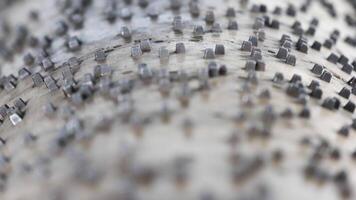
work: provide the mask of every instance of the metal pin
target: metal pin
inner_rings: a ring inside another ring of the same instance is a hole
[[[26,78],[31,75],[31,72],[26,68],[25,67],[21,68],[18,72],[18,77],[21,81],[22,80]]]
[[[198,37],[200,37],[204,35],[204,30],[202,26],[200,25],[196,25],[198,26],[194,26],[193,32],[193,36]]]
[[[279,29],[280,24],[278,20],[274,19],[273,19],[270,25],[271,28],[274,29]]]
[[[194,17],[198,17],[200,14],[200,10],[199,5],[198,3],[194,1],[190,1],[189,6],[189,10],[190,14]]]
[[[32,55],[31,53],[28,53],[24,55],[23,60],[23,61],[25,65],[30,66],[34,63],[35,59]]]
[[[167,48],[165,47],[160,47],[159,52],[159,56],[161,63],[166,63],[170,60],[169,59],[170,54]]]
[[[252,42],[250,41],[243,41],[241,48],[242,51],[246,51],[251,52],[252,48]]]
[[[151,45],[149,40],[147,39],[140,42],[140,47],[143,53],[144,52],[150,52],[151,50]]]
[[[265,30],[259,30],[257,34],[258,36],[258,40],[263,42],[265,40],[266,36],[265,32],[263,31]]]
[[[120,31],[120,36],[126,40],[130,40],[131,38],[131,32],[128,27],[124,26],[123,26]]]
[[[173,20],[173,31],[176,33],[183,33],[183,24],[181,16],[175,16]]]
[[[328,61],[332,63],[336,64],[338,60],[339,59],[337,55],[333,53],[331,53],[327,58]]]
[[[218,76],[218,67],[216,62],[210,62],[208,65],[208,73],[209,77],[214,77]]]
[[[8,113],[8,109],[9,109],[8,105],[4,104],[5,105],[0,106],[0,121],[4,121]]]
[[[179,10],[182,6],[182,2],[179,0],[170,0],[170,6],[172,10]]]
[[[274,83],[281,84],[283,82],[284,78],[283,74],[279,72],[276,72],[272,80]]]
[[[257,46],[258,42],[258,41],[257,37],[253,35],[254,36],[250,36],[249,39],[250,43],[251,41],[252,46]]]
[[[238,25],[237,21],[233,20],[229,20],[227,28],[229,30],[238,30]]]
[[[137,59],[141,57],[142,55],[142,51],[139,45],[136,45],[132,47],[131,50],[131,57],[133,57],[133,59]]]
[[[296,64],[296,59],[295,55],[289,54],[288,55],[286,59],[286,63],[290,65],[295,66]]]
[[[235,12],[236,12],[234,8],[230,7],[229,7],[226,12],[226,15],[224,16],[229,17],[235,17],[236,16]]]
[[[215,23],[212,25],[211,32],[216,33],[221,33],[222,31],[221,27],[219,23]]]
[[[54,64],[50,58],[44,58],[42,61],[42,67],[45,72],[46,70],[46,72],[54,69]]]
[[[49,75],[50,76],[46,76],[44,79],[45,84],[48,89],[52,92],[58,90],[59,88],[56,83],[56,82],[53,77]]]
[[[186,49],[185,51],[185,47],[184,43],[176,43],[176,48],[175,52],[178,54],[182,54],[185,53]]]
[[[215,17],[214,12],[209,10],[210,11],[207,11],[205,18],[205,22],[208,24],[213,24],[215,21]]]
[[[11,123],[15,126],[21,122],[22,122],[22,118],[23,119],[21,115],[16,112],[13,113],[9,116]]]
[[[351,74],[352,70],[353,72],[353,67],[349,64],[347,63],[343,65],[341,69],[342,71],[348,74]]]
[[[338,60],[338,64],[339,63],[343,65],[347,64],[349,60],[346,56],[342,55],[341,55]]]
[[[35,87],[41,87],[43,85],[44,81],[42,75],[40,73],[36,73],[32,75],[32,80]]]
[[[64,21],[60,21],[56,23],[55,26],[55,34],[59,36],[62,36],[67,33],[68,29],[68,26]]]
[[[82,61],[80,60],[78,60],[80,59],[76,57],[73,57],[69,58],[67,62],[72,72],[75,73],[79,71],[80,65]]]
[[[349,126],[347,125],[345,125],[341,127],[338,132],[339,135],[346,137],[349,135]]]
[[[331,73],[330,73],[325,70],[324,71],[320,77],[320,79],[324,81],[329,83],[330,82],[332,77]]]
[[[204,50],[204,57],[202,58],[207,59],[214,59],[215,58],[215,54],[213,49],[212,48],[208,48]]]
[[[105,62],[107,56],[104,50],[102,49],[100,49],[96,51],[95,54],[95,61],[100,62]]]
[[[311,47],[311,48],[315,50],[320,51],[321,47],[321,43],[317,41],[314,41]]]
[[[288,49],[291,49],[292,47],[292,42],[291,41],[287,39],[287,40],[284,41],[282,45],[282,47],[284,47]]]
[[[19,98],[14,101],[14,106],[16,109],[17,110],[21,112],[24,112],[26,107],[26,103],[27,104],[22,98]]]
[[[80,50],[81,46],[81,41],[77,38],[79,37],[74,36],[74,37],[69,38],[67,42],[67,46],[70,51],[76,51]]]
[[[259,18],[256,18],[253,25],[253,29],[257,30],[263,28],[265,23],[263,18],[257,17]]]
[[[255,71],[256,69],[256,61],[252,60],[247,60],[245,66],[245,70],[250,71],[250,70]]]
[[[328,49],[331,49],[333,45],[333,43],[331,39],[326,39],[323,44],[324,47]]]
[[[343,97],[347,99],[350,97],[351,91],[345,87],[342,88],[342,89],[338,94]]]
[[[220,44],[216,44],[215,49],[215,55],[224,55],[225,53],[225,49],[224,45]]]
[[[286,59],[288,54],[288,49],[284,47],[280,47],[276,56],[277,58],[282,59]]]
[[[303,118],[310,118],[311,112],[310,114],[310,109],[308,107],[304,107],[300,113],[299,114],[300,117]]]
[[[315,87],[317,88],[314,88],[310,94],[310,96],[317,99],[321,99],[323,93],[321,89],[319,87]]]
[[[315,64],[311,70],[311,72],[317,75],[321,75],[323,71],[323,66],[319,65],[320,64]]]
[[[256,71],[265,71],[266,67],[266,65],[264,61],[260,60],[258,60],[256,64]]]
[[[345,110],[350,112],[353,113],[355,109],[355,104],[353,102],[349,101],[348,101],[346,105],[343,107]]]

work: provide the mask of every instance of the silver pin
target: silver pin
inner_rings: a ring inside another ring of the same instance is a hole
[[[106,64],[102,64],[104,65],[99,65],[95,66],[94,71],[94,77],[97,78],[103,77],[106,76],[111,76],[113,72],[113,71],[112,67]]]
[[[353,67],[349,64],[347,63],[343,65],[341,69],[342,71],[348,74],[351,74],[352,70],[353,72]]]
[[[208,69],[207,74],[208,76],[209,77],[214,77],[218,76],[218,67],[216,62],[210,62],[208,65]],[[204,75],[207,73],[205,71],[202,71],[200,75],[200,79],[206,80],[206,78],[204,77],[208,77],[206,76]]]
[[[331,73],[330,73],[325,70],[324,71],[320,77],[320,79],[324,81],[329,83],[330,82],[332,77]]]
[[[23,119],[22,116],[21,117],[18,113],[14,112],[16,113],[13,113],[9,116],[11,123],[15,126],[22,122]]]
[[[251,52],[252,48],[252,42],[250,41],[243,41],[241,48],[242,51],[246,51]]]
[[[4,121],[8,113],[8,109],[9,109],[8,105],[4,104],[5,105],[0,106],[0,121]]]
[[[256,61],[254,60],[247,60],[245,66],[245,70],[248,71],[255,71],[256,69]]]
[[[181,0],[170,0],[170,6],[172,10],[178,10],[182,7],[182,3]]]
[[[224,55],[225,53],[225,49],[224,45],[220,44],[216,44],[215,49],[215,55]]]
[[[79,71],[80,65],[82,61],[80,60],[76,57],[73,57],[69,58],[67,62],[72,72],[75,73]]]
[[[284,47],[280,47],[276,56],[277,58],[282,59],[286,59],[288,54],[288,49]]]
[[[139,59],[142,55],[142,51],[139,45],[136,45],[132,47],[131,50],[131,57],[133,57],[133,59]]]
[[[23,80],[31,75],[30,69],[29,71],[26,67],[23,68],[21,68],[18,72],[18,78],[21,80]]]
[[[60,21],[56,23],[55,26],[55,31],[56,35],[61,36],[63,36],[66,32],[67,34],[68,29],[68,25],[63,21]]]
[[[261,29],[262,30],[259,30],[257,34],[258,38],[258,40],[263,42],[265,40],[266,36],[266,35],[265,31]]]
[[[17,110],[21,112],[21,113],[25,111],[26,105],[27,103],[21,98],[19,98],[14,101],[14,106],[16,109]]]
[[[216,33],[221,33],[222,31],[221,27],[219,23],[215,23],[212,25],[211,32]]]
[[[260,60],[258,60],[256,64],[256,71],[265,71],[266,67],[266,65],[264,61]]]
[[[36,73],[32,75],[32,80],[35,87],[41,87],[43,85],[44,81],[42,75],[40,73]]]
[[[284,47],[288,49],[289,51],[292,47],[292,42],[288,40],[284,41],[284,43],[282,45],[282,47]]]
[[[174,17],[173,21],[172,25],[173,23],[173,31],[176,33],[183,33],[183,24],[181,16],[178,16]]]
[[[234,20],[229,20],[227,28],[229,30],[238,30],[238,23]]]
[[[258,44],[258,40],[256,36],[253,35],[249,37],[249,40],[252,44],[252,46],[257,46]]]
[[[204,35],[204,30],[202,26],[200,25],[196,25],[198,26],[194,26],[193,32],[193,36],[198,37],[200,37]]]
[[[204,50],[204,57],[202,58],[207,59],[214,59],[215,58],[215,54],[213,49],[212,48],[208,48]]]
[[[311,72],[317,75],[321,75],[323,71],[323,66],[319,65],[320,64],[315,64],[312,69]]]
[[[138,73],[141,79],[145,81],[149,80],[153,77],[153,73],[151,69],[146,65],[148,64],[142,63],[138,65]]]
[[[342,89],[338,94],[343,97],[347,99],[350,97],[351,93],[351,92],[348,88],[344,87]]]
[[[328,61],[332,63],[336,64],[338,60],[339,59],[337,55],[333,53],[331,53],[327,58]]]
[[[169,60],[169,54],[170,56],[168,49],[165,47],[160,47],[159,52],[159,56],[161,63],[167,63]]]
[[[286,63],[290,65],[295,66],[296,64],[296,59],[295,55],[289,54],[286,59]]]
[[[45,84],[48,89],[52,92],[58,90],[59,88],[56,83],[56,82],[53,77],[49,75],[50,76],[46,76],[44,79]]]
[[[213,11],[207,11],[205,18],[205,22],[208,24],[213,24],[215,21],[215,16]]]
[[[126,40],[130,40],[132,36],[131,32],[128,27],[124,26],[123,26],[120,31],[120,36]]]
[[[254,24],[253,25],[253,29],[257,30],[263,28],[264,26],[264,19],[262,18],[258,18],[260,17],[256,18]]]
[[[185,51],[185,47],[184,43],[176,43],[176,48],[175,52],[178,54],[184,54],[186,50]]]
[[[190,1],[189,6],[189,10],[190,14],[194,17],[196,17],[200,15],[200,9],[198,3],[194,1]]]
[[[251,53],[251,55],[250,55],[252,59],[257,60],[255,61],[262,60],[262,54],[260,49],[255,47],[253,47]]]
[[[70,51],[76,51],[80,50],[81,46],[81,42],[78,38],[78,37],[75,36],[70,38],[69,39],[67,42],[67,46]]]
[[[35,59],[32,55],[31,53],[28,53],[24,55],[23,60],[23,61],[25,65],[30,66],[34,63]]]
[[[102,49],[100,49],[96,51],[95,54],[95,61],[99,62],[103,62],[105,61],[107,56],[104,50]]]
[[[235,17],[236,16],[236,12],[234,8],[230,7],[229,7],[226,12],[226,15],[224,16],[229,17]]]
[[[140,42],[140,47],[142,52],[150,52],[151,50],[151,44],[149,40],[147,39],[144,40]]]
[[[54,64],[50,58],[44,58],[41,63],[42,63],[42,67],[45,72],[46,70],[46,72],[54,69]]]

